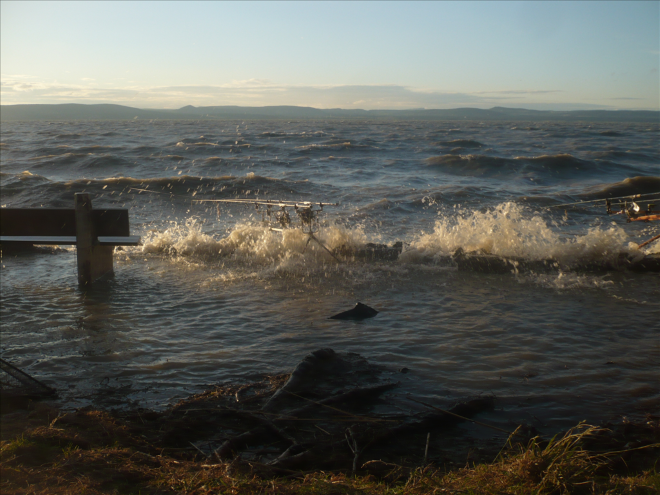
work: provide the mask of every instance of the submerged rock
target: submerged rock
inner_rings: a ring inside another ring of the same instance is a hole
[[[334,390],[363,385],[379,383],[379,372],[362,357],[354,353],[338,354],[331,348],[317,350],[307,355],[296,367],[285,384],[271,397],[263,407],[264,410],[271,410],[281,407],[285,403],[297,400],[295,395],[310,393],[314,396],[323,397],[331,394]]]
[[[385,244],[369,243],[356,248],[347,246],[342,246],[334,250],[334,253],[344,258],[363,261],[396,261],[403,250],[403,243],[399,241],[389,246]]]
[[[349,320],[358,320],[375,317],[378,313],[378,311],[362,303],[358,302],[354,308],[350,310],[332,316],[328,319]]]
[[[494,255],[480,251],[465,252],[462,248],[458,248],[451,257],[459,271],[470,271],[495,274],[516,273],[556,273],[560,271],[574,271],[592,273],[605,273],[611,271],[617,271],[628,270],[642,272],[660,272],[660,255],[655,254],[645,255],[641,253],[636,254],[624,253],[600,259],[577,261],[573,263],[560,262],[553,259],[536,260],[519,257]]]

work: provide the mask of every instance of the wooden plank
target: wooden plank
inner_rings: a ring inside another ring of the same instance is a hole
[[[4,235],[0,237],[0,243],[14,243],[12,242],[30,243],[38,245],[76,245],[76,236],[4,236]]]
[[[0,236],[0,243],[31,243],[37,245],[76,245],[76,236]],[[139,245],[141,238],[140,236],[99,236],[97,244],[103,246],[135,246]]]
[[[63,208],[30,208],[26,209],[8,208],[1,208],[0,213],[0,235],[5,236],[76,236],[75,210]],[[96,235],[117,237],[130,235],[129,214],[128,209],[97,209],[92,211],[92,220]]]
[[[0,211],[0,235],[5,236],[71,236],[75,237],[75,213],[74,209],[52,208],[26,209],[2,208]]]
[[[138,246],[140,242],[140,236],[114,236],[98,236],[98,244],[102,246]]]
[[[129,213],[128,209],[94,209],[92,215],[96,236],[125,237],[130,236],[129,217]]]

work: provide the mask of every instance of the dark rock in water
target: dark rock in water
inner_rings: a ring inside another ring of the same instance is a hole
[[[459,271],[470,271],[495,274],[532,272],[537,273],[552,273],[560,270],[567,270],[594,273],[604,273],[612,271],[630,270],[640,272],[660,272],[660,255],[654,254],[644,256],[640,258],[636,258],[627,253],[621,253],[617,256],[596,260],[587,261],[571,264],[561,264],[557,261],[552,259],[538,260],[531,260],[518,257],[504,257],[490,254],[479,251],[465,252],[462,248],[458,248],[452,256],[452,260],[457,266]]]
[[[632,261],[627,268],[632,271],[647,272],[660,272],[660,254],[650,254],[645,256],[640,260]]]
[[[316,350],[307,355],[296,367],[287,381],[269,400],[263,407],[264,410],[272,410],[276,408],[280,408],[290,400],[298,400],[293,394],[305,394],[310,393],[314,396],[320,396],[329,395],[332,390],[355,386],[366,383],[370,384],[379,383],[377,376],[379,372],[374,368],[361,356],[351,353],[341,355],[329,348]],[[359,382],[352,383],[351,379],[359,379]]]
[[[368,306],[358,302],[354,308],[350,310],[332,316],[328,319],[349,320],[359,320],[373,317],[377,315],[378,311]]]
[[[458,248],[452,257],[452,259],[460,271],[474,271],[478,272],[499,274],[508,273],[528,272],[545,273],[559,270],[559,265],[556,261],[551,259],[543,260],[529,260],[517,257],[504,257],[477,252],[466,253],[462,248]]]
[[[342,246],[334,250],[334,253],[345,258],[364,261],[396,261],[401,253],[403,248],[403,243],[399,241],[389,246],[384,244],[368,243],[358,248],[354,248],[346,246]]]

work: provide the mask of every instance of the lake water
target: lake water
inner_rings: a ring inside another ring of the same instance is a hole
[[[3,207],[73,207],[74,192],[90,192],[95,207],[128,207],[132,233],[142,236],[143,245],[115,253],[115,276],[85,292],[77,287],[75,249],[46,249],[39,253],[3,253],[1,273],[1,356],[56,388],[67,405],[160,407],[214,383],[252,380],[266,373],[289,372],[306,353],[322,347],[361,354],[402,382],[399,393],[412,392],[442,407],[479,393],[498,396],[498,408],[488,419],[501,427],[524,422],[553,431],[586,419],[593,422],[660,410],[660,274],[623,271],[589,272],[579,266],[634,252],[635,244],[660,233],[659,223],[625,222],[624,216],[608,216],[602,204],[558,208],[554,205],[639,193],[660,199],[660,128],[657,124],[521,123],[361,121],[136,121],[124,122],[2,123],[1,202]],[[301,230],[271,231],[253,206],[196,200],[243,198],[341,203],[324,209],[317,238],[329,248],[401,241],[405,248],[397,261],[335,261],[314,241],[304,250],[307,237]],[[458,270],[447,258],[459,247],[532,260],[552,258],[561,262],[560,271],[492,274]],[[359,322],[328,320],[329,316],[352,307],[358,300],[380,311],[375,318]],[[660,241],[643,248],[644,253],[660,252]]]

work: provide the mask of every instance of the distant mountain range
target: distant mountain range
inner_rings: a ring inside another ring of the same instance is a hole
[[[420,120],[467,120],[490,121],[558,121],[573,122],[577,121],[600,122],[660,122],[660,111],[614,110],[541,111],[512,108],[496,107],[489,109],[466,108],[448,109],[376,110],[320,109],[310,107],[284,106],[251,107],[229,106],[212,106],[202,107],[186,106],[176,110],[158,109],[142,109],[112,104],[25,104],[21,105],[0,105],[0,121],[60,121],[83,120],[133,120],[172,119],[179,120],[234,119],[271,120],[281,119],[292,120],[356,119],[361,120],[383,119]]]

